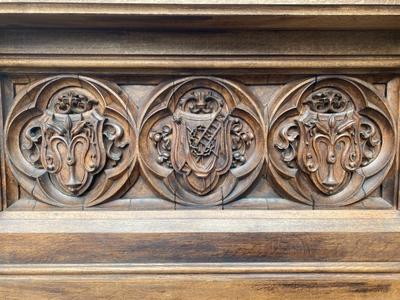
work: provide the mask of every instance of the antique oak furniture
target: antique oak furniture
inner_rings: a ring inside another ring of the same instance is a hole
[[[212,1],[169,0],[147,1],[123,0],[40,1],[27,0],[0,2],[0,180],[0,299],[400,299],[400,216],[399,212],[400,6],[399,1],[368,0]]]

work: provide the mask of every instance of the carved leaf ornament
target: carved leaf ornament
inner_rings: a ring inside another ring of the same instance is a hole
[[[6,149],[9,165],[20,185],[35,198],[52,205],[72,207],[93,206],[120,196],[135,182],[137,175],[135,164],[138,155],[142,175],[162,198],[182,205],[203,206],[223,205],[236,200],[255,183],[267,158],[267,175],[273,182],[273,188],[292,200],[317,207],[333,207],[349,205],[365,198],[381,185],[394,160],[396,140],[395,124],[387,106],[387,100],[371,85],[358,79],[345,76],[323,76],[285,84],[270,101],[266,109],[268,128],[264,125],[261,111],[251,95],[240,84],[214,77],[191,77],[160,84],[142,110],[138,135],[134,119],[137,113],[133,104],[117,85],[83,76],[64,75],[50,77],[29,85],[17,94],[6,124]]]
[[[268,144],[270,164],[269,166],[270,174],[276,184],[284,194],[298,201],[316,206],[340,206],[353,203],[367,196],[380,185],[392,164],[396,137],[394,127],[394,122],[385,101],[372,86],[357,79],[344,76],[340,77],[319,77],[291,84],[285,87],[270,105],[271,118]]]
[[[264,148],[262,122],[255,105],[249,96],[237,85],[223,79],[195,77],[183,79],[166,85],[159,90],[150,102],[145,111],[144,117],[141,123],[139,151],[142,169],[149,182],[166,198],[181,204],[190,205],[218,205],[232,201],[249,187],[258,175],[262,166]]]
[[[130,181],[135,177],[133,173],[135,158],[135,125],[131,114],[126,108],[128,104],[127,97],[114,85],[86,77],[66,75],[47,78],[29,86],[18,95],[7,122],[7,151],[11,168],[22,187],[35,197],[47,203],[59,206],[91,206],[106,201],[119,192]]]

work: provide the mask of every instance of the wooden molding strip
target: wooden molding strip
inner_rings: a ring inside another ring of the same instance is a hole
[[[296,16],[305,15],[310,16],[314,15],[337,16],[373,16],[395,16],[400,14],[400,4],[396,1],[385,1],[386,6],[376,1],[363,4],[359,4],[349,1],[322,1],[325,3],[298,1],[290,3],[274,1],[263,2],[245,1],[217,1],[213,2],[209,1],[177,1],[174,3],[166,3],[166,1],[128,1],[122,2],[98,1],[21,1],[9,1],[0,3],[0,14],[39,15],[64,15],[68,14],[79,15],[92,15],[157,16],[203,16],[207,15],[226,16]]]
[[[118,233],[129,234],[158,233],[162,234],[167,233],[261,233],[355,233],[361,232],[374,234],[381,233],[400,233],[400,219],[395,211],[374,211],[376,215],[371,212],[364,214],[353,211],[320,211],[300,212],[280,211],[266,212],[232,211],[219,211],[196,211],[196,215],[189,211],[128,211],[122,212],[102,211],[87,211],[67,212],[63,211],[33,212],[0,212],[0,233],[20,234],[33,233],[56,234],[106,233],[111,234]]]
[[[241,57],[172,57],[168,56],[164,57],[141,57],[141,56],[117,58],[96,56],[91,57],[69,56],[49,56],[45,57],[29,56],[0,56],[0,71],[22,70],[33,69],[44,69],[49,70],[63,68],[64,72],[71,69],[83,69],[98,70],[104,69],[111,70],[158,69],[169,69],[173,70],[182,69],[264,69],[311,69],[315,70],[322,69],[400,69],[400,56],[383,56],[349,57],[344,56],[334,57],[316,57],[310,56],[286,57],[288,56],[254,57],[247,58]]]
[[[335,1],[306,1],[302,0],[282,1],[210,1],[206,0],[200,1],[90,1],[1,1],[0,6],[0,27],[60,27],[69,28],[73,27],[88,28],[166,28],[222,28],[250,28],[323,29],[394,29],[399,28],[400,4],[396,1],[349,1],[345,0]],[[89,17],[91,22],[86,22]]]
[[[54,207],[52,210],[36,211],[16,211],[8,210],[0,213],[0,222],[5,222],[13,220],[63,220],[78,221],[83,219],[88,220],[108,220],[112,222],[115,220],[160,220],[158,219],[194,220],[198,219],[203,220],[212,219],[221,221],[226,219],[243,220],[249,219],[258,220],[276,220],[280,221],[285,220],[289,221],[293,219],[332,220],[348,219],[357,220],[367,220],[371,221],[376,220],[400,220],[400,212],[395,210],[347,210],[343,209],[333,210],[241,210],[197,210],[195,215],[192,210],[131,210],[133,211],[115,210],[114,211],[93,209],[84,211],[80,210],[74,210]]]
[[[100,275],[105,274],[109,275],[114,274],[157,274],[161,275],[174,274],[255,274],[278,273],[400,273],[400,262],[298,262],[293,263],[208,263],[150,264],[152,263],[144,264],[81,264],[0,264],[0,276],[9,275]]]
[[[0,4],[0,14],[39,15],[57,15],[61,14],[92,15],[99,15],[166,16],[170,15],[199,16],[209,15],[224,16],[264,16],[279,15],[283,16],[318,15],[347,16],[351,15],[366,16],[379,15],[394,16],[400,14],[400,6],[397,0],[385,1],[369,1],[365,0],[361,3],[356,1],[343,0],[329,1],[307,1],[303,0],[281,1],[231,1],[223,0],[211,1],[207,0],[197,1],[189,1],[185,0],[177,1],[167,1],[163,0],[153,1],[73,1],[69,0],[57,1],[26,1],[2,1]]]

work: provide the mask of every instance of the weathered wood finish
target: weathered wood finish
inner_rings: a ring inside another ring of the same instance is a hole
[[[12,210],[50,210],[58,207],[72,209],[180,209],[186,207],[225,209],[300,209],[346,208],[393,209],[397,202],[395,152],[391,150],[397,146],[396,109],[399,98],[395,93],[385,94],[396,87],[397,77],[393,74],[376,85],[374,76],[360,79],[353,75],[322,75],[318,76],[298,75],[296,79],[284,75],[272,83],[262,75],[251,78],[258,83],[247,80],[245,76],[228,79],[231,75],[185,77],[130,75],[105,79],[73,74],[52,76],[40,75],[28,79],[23,75],[12,75],[8,83],[13,91],[6,96],[5,151],[6,179],[5,206]]]
[[[400,291],[399,147],[400,117],[400,6],[394,1],[365,0],[356,5],[347,0],[327,1],[269,1],[268,5],[252,1],[220,1],[161,0],[156,3],[134,0],[28,1],[0,3],[0,167],[0,298],[9,299],[316,299],[399,299]]]

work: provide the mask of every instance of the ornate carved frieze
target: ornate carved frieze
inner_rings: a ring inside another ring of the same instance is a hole
[[[17,93],[6,123],[5,134],[7,163],[21,187],[34,198],[49,204],[64,207],[88,207],[122,197],[125,206],[138,193],[154,199],[154,192],[163,199],[155,199],[164,205],[173,205],[163,200],[179,204],[205,207],[227,204],[240,199],[236,206],[244,202],[251,207],[252,203],[266,203],[298,205],[305,204],[323,208],[351,205],[372,195],[367,202],[374,207],[389,207],[387,200],[381,197],[378,190],[392,166],[397,139],[395,122],[390,112],[388,100],[370,84],[358,79],[345,76],[324,76],[283,84],[272,97],[268,87],[255,90],[258,100],[241,85],[228,80],[212,77],[189,77],[161,84],[151,92],[149,99],[130,99],[116,84],[81,76],[63,75],[43,79],[28,85]],[[137,155],[140,162],[140,173],[144,179],[128,191],[137,178],[139,171],[135,166]],[[266,158],[265,177],[259,178]],[[137,134],[134,118],[138,118],[139,129]],[[276,191],[280,193],[285,199],[277,197]],[[247,191],[246,199],[240,198]],[[265,108],[265,119],[261,114]]]
[[[168,84],[160,89],[151,100],[145,111],[141,122],[139,150],[142,169],[144,174],[155,189],[163,196],[172,201],[187,205],[218,205],[232,201],[252,184],[262,167],[264,148],[264,127],[259,113],[255,105],[247,93],[240,86],[228,81],[210,77],[208,78],[187,78]]]
[[[341,206],[354,203],[367,196],[381,184],[391,165],[395,154],[396,137],[394,122],[384,99],[370,84],[357,79],[346,77],[332,77],[326,76],[293,83],[285,86],[268,108],[270,115],[270,129],[268,141],[269,159],[269,172],[277,187],[286,195],[298,201],[316,206]]]
[[[36,198],[47,203],[59,206],[91,206],[106,201],[123,189],[127,182],[132,182],[135,177],[133,173],[135,160],[135,127],[132,115],[133,107],[129,107],[128,99],[117,86],[86,77],[66,75],[47,78],[29,86],[16,96],[14,106],[8,118],[6,129],[6,137],[7,153],[11,168],[22,187]]]

